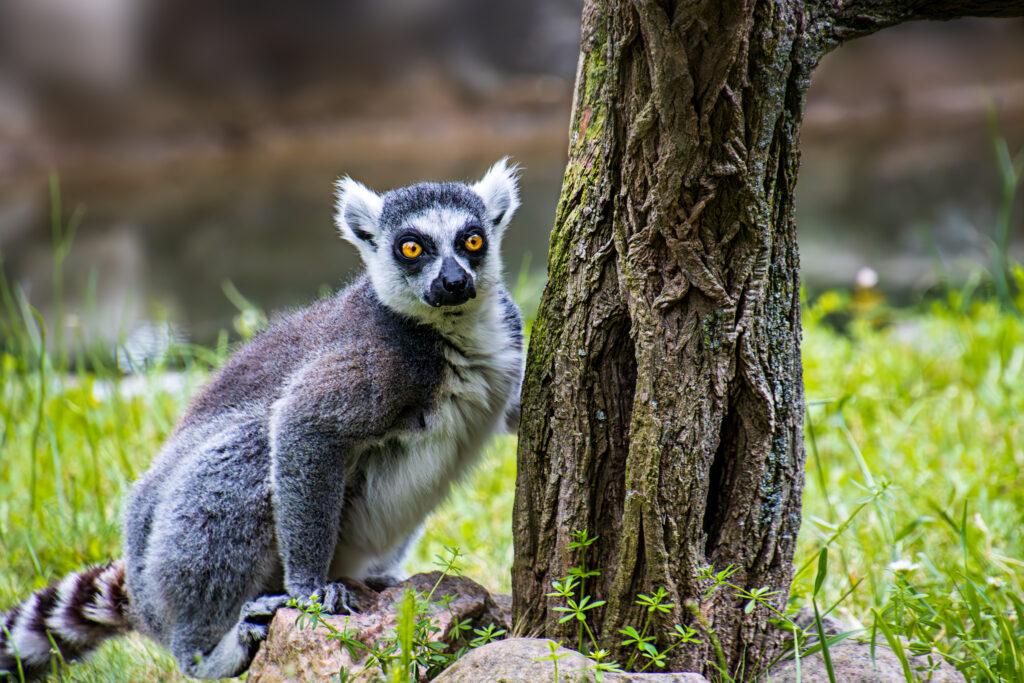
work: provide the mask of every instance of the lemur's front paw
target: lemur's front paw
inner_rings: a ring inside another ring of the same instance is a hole
[[[290,591],[296,599],[300,606],[307,607],[315,602],[321,604],[323,612],[333,614],[349,614],[353,611],[348,603],[348,591],[345,585],[339,582],[326,584],[321,588],[310,591]]]

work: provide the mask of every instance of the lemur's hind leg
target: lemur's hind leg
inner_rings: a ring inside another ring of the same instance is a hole
[[[267,633],[267,629],[275,611],[287,601],[286,595],[257,598],[267,585],[266,577],[260,575],[258,564],[254,562],[247,566],[243,563],[204,568],[216,579],[202,585],[189,585],[189,576],[178,566],[179,584],[173,594],[173,608],[167,611],[176,616],[170,625],[168,644],[182,671],[192,677],[213,679],[237,676],[247,669]]]
[[[175,634],[171,648],[181,671],[192,678],[215,679],[235,677],[247,669],[255,654],[259,641],[253,643],[249,640],[251,633],[246,631],[247,642],[243,642],[241,629],[237,626],[230,629],[217,641],[211,641],[197,635],[186,632]]]
[[[262,596],[246,603],[242,606],[238,620],[232,627],[228,628],[218,640],[209,625],[200,619],[180,624],[172,637],[171,648],[183,672],[190,676],[207,679],[227,678],[237,676],[248,668],[260,645],[267,637],[269,625],[274,615],[290,598],[286,595]]]
[[[206,678],[234,677],[246,669],[254,656],[272,612],[273,603],[263,602],[259,611],[248,604],[280,584],[280,567],[275,550],[269,484],[269,464],[261,450],[265,443],[259,428],[249,423],[227,424],[219,433],[207,439],[187,457],[195,460],[180,468],[169,483],[175,494],[164,499],[153,517],[161,522],[154,525],[147,549],[144,572],[138,584],[162,616],[161,638],[170,648],[182,671],[190,676]]]

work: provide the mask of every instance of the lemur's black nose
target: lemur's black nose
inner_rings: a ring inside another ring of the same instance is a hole
[[[449,257],[444,260],[441,270],[439,275],[443,289],[450,294],[459,294],[465,291],[470,283],[470,279],[468,274],[454,259]]]
[[[476,292],[472,277],[453,257],[446,257],[442,263],[442,267],[438,276],[431,285],[427,298],[428,303],[434,306],[452,306],[459,305],[476,296]]]

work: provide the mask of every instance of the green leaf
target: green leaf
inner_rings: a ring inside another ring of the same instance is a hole
[[[620,634],[628,636],[632,640],[640,640],[640,635],[634,627],[630,626],[626,626],[625,628],[617,630]]]
[[[822,643],[822,656],[826,667],[826,671],[830,683],[836,683],[836,678],[829,648],[829,644],[825,632],[819,611],[815,600],[811,599],[815,615],[815,623],[820,643]],[[821,562],[819,562],[819,575],[823,570]],[[825,551],[822,551],[823,557]]]
[[[892,630],[882,617],[877,610],[874,610],[875,620],[878,627],[882,632],[887,642],[899,660],[906,680],[912,682],[916,680],[912,671],[901,640],[895,636]]]
[[[827,555],[828,551],[827,547],[822,549],[819,555],[817,572],[815,578],[813,595],[817,596],[827,576],[827,566],[828,560]]]

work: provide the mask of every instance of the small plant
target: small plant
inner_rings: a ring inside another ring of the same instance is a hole
[[[597,537],[590,537],[586,530],[570,532],[571,541],[568,545],[569,551],[579,550],[580,565],[569,569],[569,580],[575,578],[578,582],[578,602],[573,604],[572,598],[568,598],[569,608],[555,608],[556,611],[572,611],[578,622],[578,645],[582,652],[584,630],[587,630],[593,644],[595,639],[586,624],[584,612],[606,604],[605,601],[592,602],[586,594],[586,579],[601,575],[599,570],[588,570],[586,559],[587,549],[596,541]],[[560,620],[560,624],[572,617],[568,616]]]
[[[460,620],[451,610],[452,596],[444,595],[437,600],[451,614],[452,622],[449,634],[452,645],[461,641],[462,645],[453,651],[439,636],[440,628],[432,621],[430,608],[437,590],[445,576],[461,574],[458,563],[462,555],[458,547],[446,547],[447,556],[437,556],[437,565],[442,570],[439,577],[429,592],[421,595],[410,589],[404,592],[397,606],[396,627],[393,632],[369,645],[356,638],[355,633],[348,628],[348,618],[343,628],[339,629],[322,618],[322,605],[316,600],[302,601],[290,600],[288,605],[301,611],[295,623],[301,628],[323,626],[331,639],[337,640],[348,652],[353,661],[363,660],[362,668],[354,672],[343,670],[338,673],[341,683],[356,679],[377,667],[387,679],[396,682],[433,678],[471,649],[496,640],[506,633],[505,629],[498,629],[492,624],[484,628],[474,628],[470,620]]]
[[[539,658],[534,661],[552,661],[554,672],[554,683],[558,683],[559,681],[558,660],[569,656],[569,653],[558,654],[558,650],[562,645],[561,641],[556,642],[548,640],[547,644],[550,651],[548,655]]]
[[[560,618],[558,623],[564,623],[575,618],[579,625],[579,637],[578,646],[581,652],[584,645],[583,636],[585,631],[592,645],[596,644],[597,639],[588,625],[586,612],[593,609],[604,605],[606,601],[592,601],[589,595],[582,594],[577,579],[570,575],[563,581],[555,581],[551,584],[555,591],[546,595],[550,597],[563,597],[566,601],[566,606],[553,607],[554,611],[568,613]],[[580,596],[576,596],[579,589]]]
[[[614,660],[605,661],[610,655],[609,650],[599,649],[590,651],[589,658],[594,661],[593,665],[578,671],[585,672],[593,672],[597,683],[602,683],[605,673],[622,673],[625,671],[619,667],[618,663]]]
[[[564,599],[565,605],[552,607],[553,611],[564,613],[558,624],[574,620],[578,623],[578,650],[587,654],[595,663],[585,671],[593,671],[598,681],[603,680],[604,673],[628,671],[644,672],[652,665],[662,668],[666,665],[668,653],[680,645],[700,642],[695,629],[675,623],[665,637],[673,642],[664,651],[657,648],[658,637],[654,630],[656,616],[671,613],[676,604],[665,601],[669,594],[660,586],[651,595],[639,594],[635,603],[644,607],[647,616],[640,630],[630,625],[617,631],[622,637],[618,644],[629,651],[629,658],[622,669],[615,660],[607,660],[611,652],[599,646],[599,639],[588,624],[588,612],[607,603],[602,600],[594,600],[585,590],[586,578],[600,576],[600,570],[588,568],[585,559],[586,549],[598,539],[589,535],[586,530],[571,532],[570,550],[580,550],[580,565],[570,569],[567,577],[552,582],[553,591],[546,596]],[[759,593],[752,599],[762,599],[768,595]]]
[[[669,614],[675,605],[664,601],[668,593],[660,586],[652,596],[639,594],[635,604],[644,606],[648,615],[639,634],[632,625],[618,631],[627,638],[620,643],[625,646],[633,645],[634,649],[626,663],[626,670],[632,670],[639,656],[647,660],[637,671],[644,672],[653,664],[662,669],[666,664],[666,654],[683,643],[699,643],[695,629],[675,623],[669,635],[675,642],[663,651],[658,651],[654,643],[655,638],[648,634],[656,614]]]

